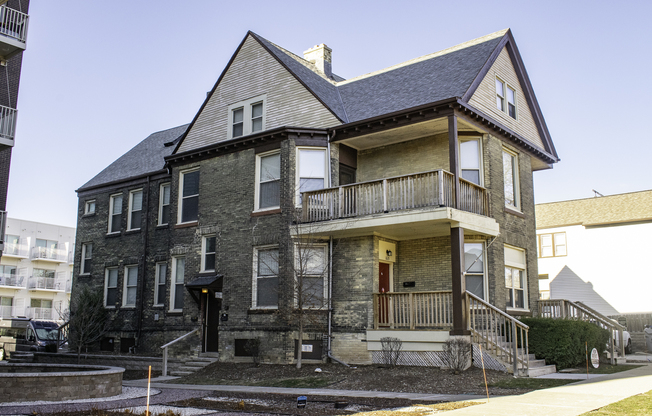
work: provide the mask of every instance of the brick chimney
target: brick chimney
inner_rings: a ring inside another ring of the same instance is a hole
[[[304,59],[316,65],[316,66],[326,77],[331,78],[332,76],[332,72],[331,61],[332,51],[329,47],[324,44],[320,44],[304,52]]]

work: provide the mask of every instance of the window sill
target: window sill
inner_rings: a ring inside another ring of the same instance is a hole
[[[136,307],[136,305],[124,305],[123,304],[122,309],[135,309]]]
[[[531,314],[531,313],[530,309],[513,308],[507,307],[506,310],[508,314],[515,315],[527,315]]]
[[[165,229],[169,228],[168,225],[170,224],[166,223],[164,224],[157,224],[156,229]]]
[[[82,218],[91,217],[96,215],[96,213],[94,212],[92,213],[86,213],[82,215]]]
[[[108,238],[120,237],[121,236],[121,232],[113,232],[111,233],[107,233],[106,236]]]
[[[183,314],[183,310],[168,310],[167,313],[168,316],[182,316]]]
[[[250,308],[247,313],[251,315],[261,314],[273,314],[277,312],[279,308],[255,308],[257,309]]]
[[[199,276],[211,276],[216,275],[216,271],[214,270],[203,270],[198,273]]]
[[[175,229],[187,228],[194,227],[198,226],[198,221],[192,221],[194,222],[181,223],[174,226]]]
[[[137,229],[132,229],[126,230],[125,234],[135,234],[140,233],[141,229],[139,228]]]
[[[153,307],[151,308],[162,308],[165,306],[162,304],[156,304],[151,306]]]
[[[282,212],[280,208],[272,208],[270,209],[253,211],[251,214],[251,217],[263,216],[268,215],[279,214]]]
[[[513,207],[511,207],[505,206],[504,211],[504,212],[521,218],[525,218],[525,216],[522,212],[517,209]]]
[[[91,273],[82,273],[78,274],[78,277],[90,277],[91,275]]]

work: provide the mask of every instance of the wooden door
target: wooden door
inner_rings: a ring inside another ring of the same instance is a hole
[[[379,305],[378,309],[379,313],[379,324],[383,326],[389,326],[389,319],[390,300],[388,295],[382,295],[391,291],[390,282],[390,265],[387,263],[379,263],[379,277],[378,292],[380,293],[379,298]]]

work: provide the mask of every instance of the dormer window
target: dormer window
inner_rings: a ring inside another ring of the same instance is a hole
[[[228,134],[230,139],[248,135],[263,130],[265,125],[265,102],[266,96],[262,95],[232,105],[228,107],[229,119]]]
[[[505,112],[512,118],[516,119],[516,91],[499,78],[496,78],[496,100],[497,108],[501,111]]]

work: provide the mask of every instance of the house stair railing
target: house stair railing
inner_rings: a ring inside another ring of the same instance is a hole
[[[611,364],[615,364],[617,354],[624,358],[625,349],[623,332],[626,328],[613,320],[580,302],[575,302],[563,299],[549,299],[545,300],[539,300],[539,316],[556,319],[562,319],[579,320],[589,322],[609,331],[611,336],[609,341],[610,359]],[[616,351],[616,339],[618,343],[618,351]]]
[[[182,340],[196,332],[199,331],[199,327],[187,333],[168,343],[160,347],[163,351],[163,363],[162,376],[167,376],[168,362],[168,347]]]
[[[453,185],[454,177],[452,173],[440,169],[431,171],[364,182],[306,192],[302,192],[302,209],[304,222],[324,221],[341,218],[349,218],[426,207],[454,207],[456,198]],[[489,213],[488,194],[485,188],[460,178],[460,210],[487,216]]]
[[[69,338],[70,322],[68,321],[61,325],[57,328],[57,350],[62,347],[67,343],[68,343]]]
[[[467,291],[466,298],[469,316],[468,321],[473,343],[481,345],[484,352],[488,353],[501,362],[516,376],[520,375],[527,376],[529,367],[528,332],[529,327],[523,323],[473,294]]]

